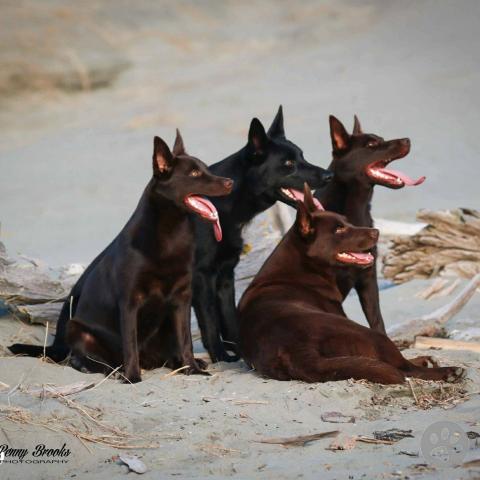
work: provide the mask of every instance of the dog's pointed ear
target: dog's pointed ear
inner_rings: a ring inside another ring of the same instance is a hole
[[[159,137],[155,135],[154,140],[153,163],[153,172],[155,176],[159,176],[164,175],[168,173],[172,170],[173,166],[173,157],[171,152],[167,144]]]
[[[250,125],[248,136],[248,143],[253,149],[256,154],[260,154],[264,153],[268,143],[268,138],[264,128],[261,122],[257,118],[253,118]]]
[[[184,145],[183,139],[177,127],[176,132],[176,136],[174,144],[173,151],[172,149],[173,156],[177,156],[186,154],[186,151]]]
[[[314,231],[311,213],[305,203],[301,201],[297,201],[297,214],[295,224],[298,231],[301,237],[306,238],[310,237]]]
[[[283,111],[282,105],[280,105],[277,113],[267,133],[269,137],[274,138],[285,138],[284,124]]]
[[[305,182],[304,185],[304,199],[303,201],[309,212],[312,213],[314,212],[318,209],[315,205],[312,193],[310,188],[307,182]]]
[[[344,126],[337,118],[330,114],[329,120],[330,126],[330,132],[332,144],[332,148],[334,152],[340,152],[345,150],[349,147],[350,137]]]
[[[354,115],[354,120],[353,135],[359,135],[363,134],[363,133],[359,119],[358,119],[357,115]]]

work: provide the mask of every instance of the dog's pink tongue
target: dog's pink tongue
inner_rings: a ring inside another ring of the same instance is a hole
[[[222,239],[222,230],[219,219],[217,219],[217,221],[213,224],[215,239],[216,237],[217,242],[220,242]]]
[[[203,197],[195,195],[189,195],[185,200],[192,208],[195,211],[201,216],[207,220],[213,223],[214,233],[216,239],[219,243],[222,239],[222,229],[221,227],[218,213],[214,205],[207,199]]]
[[[396,176],[396,177],[401,179],[406,186],[416,186],[421,184],[425,181],[426,177],[424,176],[421,177],[416,180],[414,180],[407,175],[402,172],[390,169],[388,169],[382,168],[384,169],[379,169],[379,171],[383,172],[383,173]]]
[[[348,252],[349,254],[358,260],[362,262],[366,262],[368,263],[372,261],[373,261],[373,255],[369,253],[360,253]]]
[[[293,189],[289,188],[291,189],[288,189],[293,196],[294,196],[296,200],[304,201],[304,194],[301,192],[297,190]],[[314,204],[318,210],[324,210],[324,208],[320,201],[314,197],[313,196],[313,200]]]

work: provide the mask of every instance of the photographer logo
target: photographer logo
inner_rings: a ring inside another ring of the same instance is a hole
[[[60,448],[52,448],[48,447],[44,444],[38,444],[30,451],[26,448],[14,448],[7,444],[0,444],[0,465],[7,464],[53,464],[68,463],[71,452],[64,443]]]
[[[453,422],[447,421],[441,421],[434,423],[427,428],[424,433],[421,440],[421,451],[426,461],[431,464],[440,467],[453,467],[461,464],[465,457],[469,448],[469,439],[467,435],[459,425]]]

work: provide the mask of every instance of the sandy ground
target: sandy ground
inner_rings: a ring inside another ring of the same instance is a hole
[[[462,365],[468,368],[467,379],[451,391],[449,384],[413,384],[419,402],[431,392],[441,404],[424,410],[416,404],[408,385],[387,387],[360,382],[346,381],[310,385],[295,381],[281,382],[263,379],[254,372],[249,372],[242,363],[210,366],[211,377],[178,375],[169,378],[167,369],[146,372],[142,383],[131,386],[109,379],[94,388],[69,397],[69,405],[60,399],[40,399],[21,391],[26,388],[48,383],[63,385],[81,381],[101,381],[103,376],[83,374],[68,367],[44,363],[40,359],[0,357],[1,381],[8,385],[0,393],[0,407],[7,418],[0,419],[0,444],[6,443],[17,448],[32,448],[40,442],[51,448],[60,448],[64,442],[71,452],[67,463],[58,465],[1,465],[2,479],[35,478],[121,478],[129,469],[115,461],[115,456],[126,452],[119,449],[80,440],[62,430],[67,427],[91,436],[110,435],[116,438],[107,428],[113,426],[132,435],[120,440],[132,446],[128,453],[139,456],[149,469],[143,478],[338,478],[365,479],[400,478],[463,479],[478,478],[478,468],[444,468],[427,464],[420,451],[420,443],[424,430],[434,422],[451,420],[467,431],[479,431],[480,398],[478,394],[480,355],[466,352],[432,352],[443,365]],[[372,436],[373,432],[392,428],[412,430],[413,438],[405,438],[392,445],[373,445],[357,441],[352,450],[329,451],[333,438],[327,438],[302,446],[288,448],[258,442],[267,439],[339,430],[341,442],[359,435]],[[2,346],[19,332],[19,321],[3,319],[0,337]],[[356,417],[354,423],[331,423],[322,421],[321,415],[333,411]],[[24,425],[16,416],[15,408],[29,409],[31,416]],[[480,457],[478,445],[472,440],[465,461]],[[420,353],[410,350],[404,353],[410,357]],[[19,383],[21,388],[8,394]],[[150,444],[156,448],[141,448]]]
[[[160,369],[143,373],[143,383],[131,386],[114,379],[103,381],[103,376],[83,374],[68,367],[44,362],[39,359],[10,357],[4,346],[17,341],[42,344],[45,336],[44,327],[28,325],[9,316],[0,319],[0,445],[5,443],[21,448],[32,448],[40,442],[51,448],[59,448],[65,443],[72,452],[67,463],[53,465],[2,465],[2,478],[38,478],[52,478],[52,472],[60,478],[121,478],[129,470],[115,459],[124,449],[96,443],[105,434],[104,440],[115,439],[133,447],[126,452],[139,456],[149,469],[146,478],[336,478],[370,479],[397,478],[467,479],[479,477],[478,468],[448,468],[427,462],[419,448],[425,429],[436,422],[449,420],[466,431],[480,432],[480,354],[464,351],[404,351],[407,357],[430,353],[443,365],[458,365],[467,368],[467,378],[459,384],[451,385],[438,382],[413,382],[416,400],[409,385],[385,386],[349,381],[310,385],[295,381],[281,382],[264,379],[241,363],[210,365],[211,377],[170,376],[170,370]],[[448,296],[430,300],[419,299],[416,295],[430,285],[432,281],[414,281],[380,291],[387,327],[433,310],[451,300],[461,286]],[[359,435],[371,437],[375,431],[392,429],[412,430],[413,438],[405,438],[392,445],[379,445],[356,442],[352,450],[332,451],[328,449],[334,441],[343,443]],[[41,399],[24,392],[47,384],[68,385],[79,381],[102,383],[93,389],[69,396],[70,402],[60,399]],[[478,293],[458,315],[446,325],[451,336],[472,332],[474,340],[480,305]],[[340,431],[338,439],[327,438],[302,446],[288,448],[258,442],[265,439],[313,434],[333,430]],[[345,306],[350,317],[364,323],[357,297],[352,294],[346,299]],[[333,423],[322,421],[322,415],[335,411],[355,418],[355,423]],[[473,438],[464,462],[480,457],[480,445]],[[239,272],[248,273],[249,261],[244,257]],[[205,359],[204,351],[198,338],[193,347]],[[94,442],[75,438],[80,432]],[[236,284],[240,293],[246,282],[241,280]],[[22,423],[24,413],[32,416]],[[110,426],[120,429],[112,434]],[[258,259],[266,252],[258,252]]]
[[[387,1],[244,1],[171,2],[150,0],[103,2],[92,0],[67,4],[55,0],[8,2],[3,17],[5,35],[1,48],[16,52],[17,44],[33,35],[25,23],[31,14],[37,26],[47,23],[46,35],[30,38],[31,45],[43,45],[44,37],[59,32],[84,32],[56,43],[57,55],[75,52],[79,74],[93,62],[91,39],[99,37],[132,65],[108,88],[68,94],[56,90],[0,97],[0,215],[2,239],[10,252],[21,252],[56,265],[74,262],[87,263],[112,239],[128,219],[149,177],[152,139],[156,133],[173,143],[175,126],[181,128],[188,150],[210,164],[243,147],[250,119],[255,115],[269,125],[280,103],[284,104],[287,135],[304,149],[306,158],[325,167],[330,160],[327,114],[334,113],[351,128],[354,112],[359,115],[365,129],[392,138],[411,136],[412,153],[396,167],[414,176],[427,175],[427,182],[420,188],[405,189],[400,192],[377,188],[374,205],[374,215],[412,222],[418,208],[474,207],[479,201],[476,175],[480,105],[478,83],[480,68],[475,47],[479,42],[480,3],[474,0],[448,1],[423,0]],[[44,64],[52,57],[49,51],[36,53]],[[96,52],[105,56],[103,43]],[[23,21],[8,22],[13,15]]]
[[[55,89],[0,96],[0,203],[1,239],[12,254],[21,252],[53,264],[88,263],[117,233],[131,213],[150,174],[151,139],[156,133],[173,142],[174,128],[180,126],[189,151],[211,164],[243,146],[250,118],[257,116],[268,125],[280,103],[284,103],[287,135],[303,148],[307,159],[326,167],[330,157],[326,115],[333,112],[351,126],[354,112],[359,114],[365,129],[390,137],[411,136],[413,151],[400,168],[413,176],[428,175],[423,187],[396,192],[377,188],[373,214],[390,219],[412,221],[418,208],[476,207],[479,200],[476,174],[480,101],[478,86],[480,69],[475,48],[479,40],[480,3],[473,1],[315,1],[291,2],[274,0],[237,2],[152,1],[79,2],[66,5],[54,0],[25,0],[2,5],[1,53],[19,55],[14,34],[29,32],[32,17],[41,37],[20,38],[30,55],[48,62],[50,51],[30,49],[43,41],[43,27],[68,39],[48,46],[69,59],[82,81],[85,67],[106,64],[117,75],[108,88],[71,93]],[[144,382],[131,387],[111,378],[91,389],[64,399],[38,398],[24,391],[43,384],[65,385],[80,381],[102,382],[103,376],[82,374],[68,367],[8,355],[4,345],[20,340],[43,343],[44,330],[5,316],[0,318],[0,442],[20,449],[44,443],[50,448],[60,448],[64,442],[71,451],[67,464],[0,464],[0,479],[123,478],[128,468],[114,460],[123,450],[97,442],[116,442],[131,446],[130,453],[140,456],[149,469],[143,478],[274,478],[371,479],[396,478],[467,479],[480,478],[479,468],[443,468],[426,464],[419,447],[424,429],[440,420],[451,420],[467,431],[480,432],[479,355],[463,351],[431,351],[443,365],[465,365],[468,378],[453,389],[441,384],[414,384],[417,402],[409,386],[385,387],[355,381],[312,385],[264,380],[241,364],[210,366],[212,377],[167,376],[171,372],[161,369],[144,373]],[[330,451],[331,437],[293,448],[258,442],[263,439],[338,430],[342,439],[392,428],[411,429],[413,436],[388,446],[357,442],[352,450]],[[381,291],[382,310],[388,326],[433,310],[449,298],[424,301],[414,296],[430,282],[415,282]],[[460,338],[478,325],[480,302],[478,294],[447,327],[452,336]],[[355,424],[323,422],[321,415],[334,411],[355,417]],[[354,294],[345,301],[349,317],[365,323]],[[480,457],[477,443],[472,439],[465,461]],[[238,282],[239,294],[249,279]],[[406,351],[407,357],[425,352]],[[91,44],[101,38],[98,51]],[[195,350],[203,352],[197,340]]]

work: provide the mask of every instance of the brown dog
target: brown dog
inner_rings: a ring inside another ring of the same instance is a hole
[[[375,186],[379,185],[393,189],[400,189],[406,186],[420,185],[426,177],[415,180],[400,172],[389,168],[391,162],[405,157],[410,152],[410,140],[406,138],[386,140],[377,135],[364,133],[356,116],[353,134],[349,134],[341,122],[333,116],[329,116],[333,158],[329,168],[334,174],[333,180],[325,188],[316,190],[315,196],[326,209],[346,216],[349,222],[358,227],[372,227],[373,223],[370,208]],[[352,288],[356,289],[365,316],[371,328],[386,334],[380,307],[375,259],[370,268],[342,268],[337,271],[337,284],[344,299]],[[376,260],[376,249],[372,249],[372,254]]]
[[[356,227],[346,222],[345,218],[332,212],[321,211],[316,208],[309,188],[305,186],[304,202],[298,202],[298,211],[295,223],[263,266],[244,294],[239,305],[241,351],[246,361],[263,375],[280,380],[296,379],[308,382],[316,382],[354,378],[386,384],[403,383],[406,376],[435,380],[455,381],[463,375],[463,369],[454,367],[430,368],[423,366],[428,358],[420,357],[412,361],[405,359],[391,340],[385,335],[362,326],[345,317],[341,306],[342,296],[336,282],[336,271],[344,266],[369,267],[374,257],[369,253],[378,240],[378,229]]]

